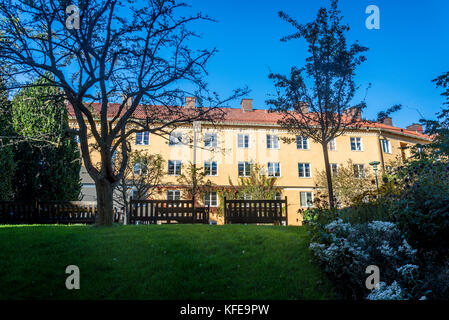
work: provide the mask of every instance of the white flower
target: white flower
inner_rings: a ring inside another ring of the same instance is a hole
[[[367,297],[368,300],[405,300],[405,295],[402,289],[399,284],[395,281],[389,286],[387,286],[385,282],[380,282],[379,284],[379,288],[372,290],[372,291]]]

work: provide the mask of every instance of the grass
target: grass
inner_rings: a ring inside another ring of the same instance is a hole
[[[311,261],[311,255],[308,248],[310,242],[303,227],[287,227],[240,225],[211,226],[207,225],[177,225],[117,226],[109,228],[99,228],[81,225],[65,226],[0,226],[0,299],[331,299],[336,297],[333,288],[320,268]],[[67,290],[65,286],[66,277],[65,270],[68,265],[77,265],[80,270],[80,290]]]

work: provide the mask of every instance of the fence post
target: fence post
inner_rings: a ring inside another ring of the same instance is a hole
[[[195,199],[195,195],[192,195],[192,221],[193,225],[195,223],[196,215]]]
[[[224,224],[227,224],[227,212],[226,201],[226,197],[224,197],[223,211],[224,217]]]
[[[286,226],[288,226],[288,205],[287,196],[285,196],[285,205],[286,221]]]
[[[131,194],[129,204],[129,210],[127,210],[128,212],[127,211],[125,215],[126,217],[126,221],[125,225],[130,224],[131,219],[132,203],[133,198]]]

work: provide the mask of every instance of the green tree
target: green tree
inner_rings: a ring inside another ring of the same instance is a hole
[[[11,138],[14,134],[11,118],[11,104],[4,89],[3,79],[0,75],[0,200],[11,200],[13,196],[13,184],[12,184],[16,166],[15,167],[13,147],[11,142]]]
[[[352,128],[357,127],[361,118],[361,111],[365,106],[364,101],[354,106],[351,104],[357,89],[354,78],[357,67],[367,59],[362,53],[369,49],[356,43],[349,45],[346,39],[346,34],[349,30],[349,26],[342,23],[342,17],[337,5],[338,1],[333,0],[329,9],[321,7],[315,20],[309,23],[302,24],[284,12],[279,12],[279,17],[294,27],[296,32],[281,39],[281,41],[288,41],[303,38],[307,43],[309,55],[303,67],[292,67],[289,75],[276,74],[270,73],[269,78],[273,80],[277,94],[273,99],[266,100],[271,110],[280,112],[285,116],[278,122],[292,133],[311,138],[322,146],[330,207],[334,208],[334,200],[332,184],[332,176],[328,153],[328,143]]]
[[[163,157],[159,154],[153,154],[143,151],[133,151],[129,153],[129,159],[125,173],[116,187],[116,191],[114,195],[114,203],[120,208],[124,208],[126,214],[129,207],[129,199],[134,189],[136,192],[135,199],[148,199],[160,192],[158,188],[161,184],[164,176],[164,162]],[[114,159],[116,164],[120,164],[122,160],[120,156],[122,152],[118,152],[118,156]],[[115,165],[114,168],[116,168],[120,165]]]
[[[44,77],[37,80],[34,86],[22,89],[12,100],[12,121],[14,129],[18,137],[15,150],[15,162],[18,168],[14,177],[15,199],[23,201],[36,199],[50,201],[59,200],[63,201],[78,200],[80,195],[80,174],[81,163],[79,149],[73,135],[69,134],[67,111],[60,90],[52,85]]]
[[[196,204],[199,204],[199,201],[206,193],[211,191],[213,184],[208,178],[204,168],[196,166],[192,162],[188,162],[187,166],[183,169],[181,175],[177,179],[178,183],[183,186],[190,186],[183,193],[183,198],[187,200],[194,199]]]

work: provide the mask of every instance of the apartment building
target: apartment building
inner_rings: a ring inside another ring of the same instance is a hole
[[[297,225],[301,223],[301,217],[297,213],[298,209],[313,206],[313,199],[317,192],[315,177],[317,173],[324,170],[324,164],[322,147],[307,137],[293,136],[278,124],[281,115],[261,109],[253,109],[252,99],[243,99],[240,108],[225,108],[225,117],[220,123],[212,125],[208,123],[197,123],[195,127],[197,139],[196,148],[192,143],[194,126],[190,124],[180,125],[171,132],[170,136],[162,137],[145,132],[135,134],[131,142],[133,150],[145,150],[162,155],[165,165],[164,190],[159,197],[178,200],[189,186],[178,185],[177,179],[185,166],[195,158],[197,166],[204,167],[210,180],[218,187],[229,186],[229,178],[236,184],[239,177],[249,176],[252,164],[260,164],[263,168],[263,173],[277,178],[277,185],[283,191],[277,196],[288,197],[289,225]],[[350,158],[360,174],[373,169],[368,163],[379,160],[381,168],[387,166],[389,161],[398,157],[404,160],[411,155],[408,147],[419,143],[423,144],[431,141],[430,137],[424,134],[420,125],[414,124],[404,129],[393,126],[392,120],[388,118],[382,123],[364,122],[359,128],[347,131],[344,135],[338,137],[329,144],[329,156],[332,170],[338,170],[339,166],[347,163]],[[95,196],[94,184],[83,168],[83,193],[87,200],[94,200]],[[217,192],[211,192],[202,200],[213,207],[219,205],[219,198]],[[195,108],[195,99],[186,97],[186,108]],[[291,138],[292,143],[283,141],[285,137]]]

